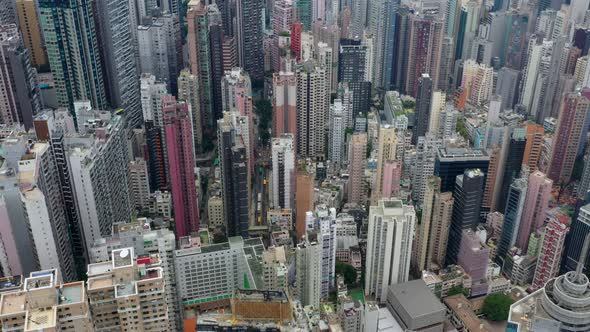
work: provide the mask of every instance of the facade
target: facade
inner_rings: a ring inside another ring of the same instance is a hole
[[[481,194],[484,182],[484,175],[482,171],[478,169],[466,169],[463,175],[456,176],[456,181],[454,195],[454,204],[451,225],[449,232],[448,245],[446,256],[446,264],[457,264],[458,255],[461,245],[463,231],[470,229],[474,230],[479,222],[481,202],[482,198]]]
[[[438,89],[438,85],[443,37],[444,31],[444,22],[432,17],[426,16],[419,14],[412,14],[409,18],[409,36],[407,42],[408,51],[407,64],[406,68],[407,72],[405,80],[405,93],[412,96],[417,96],[418,90],[418,82],[423,73],[428,73],[432,81],[432,90]]]
[[[48,61],[46,52],[43,46],[43,37],[41,33],[41,29],[35,2],[34,0],[18,0],[16,3],[16,12],[18,16],[18,22],[23,38],[24,46],[30,50],[32,65],[37,68],[48,66]]]
[[[110,235],[112,223],[128,221],[131,215],[131,204],[128,185],[128,173],[127,148],[124,142],[124,126],[123,119],[119,116],[115,116],[109,121],[105,121],[95,129],[95,134],[78,140],[73,138],[66,143],[73,191],[83,235],[83,242],[87,249],[96,239]]]
[[[173,96],[166,96],[162,98],[162,105],[167,149],[168,163],[170,170],[170,179],[174,210],[175,230],[177,237],[186,236],[194,232],[198,232],[199,228],[198,199],[196,189],[194,167],[194,157],[192,127],[187,103],[177,103]]]
[[[568,226],[560,222],[555,218],[550,218],[543,230],[539,253],[532,285],[533,290],[541,288],[551,279],[557,276],[560,266],[566,235],[569,230]]]
[[[148,169],[146,161],[142,158],[134,158],[136,159],[129,162],[129,184],[130,196],[134,206],[137,211],[145,211],[149,209],[149,198],[150,198]]]
[[[176,247],[176,238],[173,232],[167,229],[153,230],[144,222],[148,220],[139,220],[135,222],[113,225],[112,236],[96,240],[89,252],[90,260],[92,264],[108,261],[114,251],[125,248],[133,248],[135,253],[139,256],[145,256],[158,255],[159,257],[165,283],[166,301],[168,308],[168,314],[170,331],[176,331],[179,317],[179,313],[177,309],[177,302],[176,283],[174,261],[174,251]]]
[[[239,237],[229,237],[229,242],[192,247],[176,250],[174,254],[174,263],[176,268],[177,292],[181,312],[185,309],[205,310],[229,305],[229,301],[232,297],[236,288],[244,289],[246,288],[259,289],[263,288],[262,265],[262,257],[264,250],[264,246],[259,238],[243,239]]]
[[[294,203],[295,167],[295,154],[294,135],[290,134],[285,134],[272,139],[271,146],[273,171],[272,174],[272,204],[275,209],[289,209],[294,208]]]
[[[322,269],[321,246],[317,241],[317,239],[311,239],[305,238],[302,242],[298,244],[295,250],[295,265],[297,270],[295,282],[299,299],[304,306],[311,305],[315,308],[319,308],[321,296]]]
[[[382,197],[384,166],[387,161],[396,159],[398,141],[395,127],[386,125],[379,128],[378,149],[377,170],[377,174],[373,188],[372,199],[374,201]]]
[[[431,111],[433,92],[433,82],[428,74],[422,74],[418,81],[416,96],[416,103],[415,110],[416,122],[413,128],[412,137],[412,144],[416,144],[420,136],[424,136],[428,130],[428,126],[430,122]]]
[[[439,267],[445,266],[446,250],[447,251],[449,231],[451,223],[454,203],[454,199],[451,192],[445,192],[443,193],[435,193],[432,215],[428,248],[427,263],[435,264]]]
[[[431,248],[428,247],[432,242],[429,237],[434,234],[431,228],[439,226],[432,223],[432,221],[441,221],[437,218],[433,218],[433,214],[435,199],[435,195],[440,194],[440,178],[432,176],[428,178],[425,191],[423,205],[421,222],[417,227],[415,237],[413,242],[412,259],[413,270],[417,272],[425,270],[429,267],[431,252]]]
[[[527,183],[525,179],[517,179],[512,184],[509,189],[503,223],[496,254],[497,260],[504,260],[506,255],[516,243],[518,232],[522,218],[524,205],[527,198]]]
[[[112,1],[101,1],[93,4],[93,9],[100,31],[97,31],[98,41],[104,47],[100,47],[104,70],[106,74],[104,78],[105,86],[108,91],[108,96],[111,108],[123,108],[127,116],[127,125],[131,128],[139,128],[143,123],[140,96],[138,65],[136,61],[133,35],[131,30],[136,28],[130,26],[130,19],[131,13],[129,4],[124,2],[114,0]],[[71,37],[69,33],[67,38]]]
[[[585,89],[580,92],[568,93],[563,97],[559,114],[557,127],[553,142],[549,167],[547,173],[548,177],[556,183],[567,183],[570,179],[581,138],[586,115],[590,107],[590,89]]]
[[[223,119],[218,120],[219,159],[220,163],[222,192],[226,232],[230,236],[240,235],[245,238],[247,237],[250,217],[250,169],[249,151],[247,148],[249,140],[248,136],[249,130],[247,130],[249,122],[247,118],[236,113],[226,112]]]
[[[178,100],[190,104],[190,110],[193,132],[193,145],[196,154],[202,152],[203,142],[203,134],[204,128],[203,128],[200,99],[199,98],[201,93],[199,87],[199,80],[197,75],[191,74],[189,70],[185,69],[179,73],[177,85],[178,91]]]
[[[10,125],[9,126],[19,123],[25,126],[26,130],[33,128],[33,117],[42,110],[41,97],[37,79],[37,74],[31,62],[30,51],[25,48],[17,30],[16,25],[5,25],[0,27],[0,124]]]
[[[328,151],[328,159],[334,163],[336,167],[339,167],[343,160],[345,151],[344,147],[344,143],[346,135],[345,130],[345,120],[344,107],[341,100],[336,99],[332,105],[330,105],[329,124]]]
[[[448,148],[439,148],[437,154],[434,175],[441,177],[441,192],[454,191],[456,176],[463,174],[466,169],[480,169],[485,178],[488,171],[489,163],[489,157],[485,151],[478,149],[456,148],[446,147]]]
[[[319,67],[307,67],[307,63],[305,68],[297,72],[297,138],[296,138],[298,156],[323,160],[326,142],[324,132],[324,128],[327,121],[328,111],[328,104],[327,77],[324,69]]]
[[[155,76],[158,81],[165,82],[169,91],[173,92],[177,91],[177,77],[180,70],[181,63],[178,63],[178,56],[180,39],[178,25],[178,18],[171,14],[166,13],[159,16],[154,17],[145,25],[139,25],[137,28],[137,33],[139,60],[139,67],[140,73],[149,73]]]
[[[296,222],[295,226],[297,235],[297,240],[300,240],[305,235],[306,229],[306,211],[313,211],[314,201],[314,175],[298,169],[296,179]]]
[[[282,72],[273,74],[273,137],[278,137],[285,133],[290,133],[297,137],[297,108],[296,104],[297,98],[297,78],[293,72]]]
[[[542,227],[545,222],[547,210],[553,183],[546,175],[538,171],[536,171],[529,176],[528,181],[528,187],[521,220],[517,238],[516,245],[523,250],[528,247],[528,242],[530,235]]]
[[[562,269],[566,271],[571,271],[575,270],[580,259],[582,253],[579,248],[581,248],[588,233],[590,233],[590,205],[585,205],[580,207],[577,218],[573,220],[570,229],[570,233],[566,242],[566,246],[564,256]],[[587,270],[590,266],[588,258],[584,263],[584,268]]]
[[[142,256],[136,255],[134,249],[132,247],[112,250],[110,260],[88,265],[88,271],[87,292],[94,324],[96,330],[111,330],[127,328],[139,330],[148,330],[169,331],[168,318],[168,309],[166,301],[165,278],[160,262],[160,258],[157,254]]]
[[[482,243],[479,232],[468,229],[462,232],[461,246],[457,258],[457,262],[472,279],[471,296],[485,295],[488,291],[487,278],[487,273],[490,250],[486,245]]]
[[[371,206],[369,214],[369,224],[365,274],[365,295],[372,296],[383,303],[387,298],[387,293],[390,285],[407,282],[409,275],[412,243],[416,216],[413,206],[404,205],[401,200],[380,200],[377,206]]]
[[[350,148],[348,149],[349,159],[350,157],[348,164],[350,180],[350,185],[348,189],[348,202],[352,203],[363,204],[363,199],[362,201],[364,187],[363,182],[364,181],[363,176],[365,168],[365,164],[367,151],[367,133],[355,133],[350,140]]]
[[[95,25],[93,2],[85,0],[81,1],[71,1],[59,4],[51,0],[43,0],[38,2],[38,11],[50,65],[57,94],[57,100],[60,107],[66,107],[73,111],[73,102],[79,100],[89,100],[95,109],[106,109],[107,103],[105,81],[103,74],[103,61],[101,57],[99,44],[97,36],[98,29]],[[126,31],[121,33],[128,33],[129,29],[121,29]],[[129,56],[133,56],[133,52],[129,50]]]
[[[259,80],[263,78],[264,74],[263,51],[263,23],[262,16],[263,0],[254,0],[245,2],[238,2],[236,12],[236,32],[238,55],[238,64],[255,80]]]

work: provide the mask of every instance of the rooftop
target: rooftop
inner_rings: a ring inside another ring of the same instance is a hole
[[[462,323],[467,330],[475,332],[480,331],[492,331],[491,327],[484,321],[477,317],[475,313],[471,302],[462,294],[446,297],[443,301],[453,312]]]
[[[27,318],[25,324],[25,331],[43,331],[50,328],[55,327],[56,323],[56,307],[49,307],[47,308],[41,308],[28,311]]]
[[[84,295],[84,283],[82,281],[63,285],[60,290],[59,297],[59,305],[65,305],[69,304],[82,302]]]
[[[427,286],[422,279],[416,279],[418,280],[409,281],[405,283],[390,285],[388,299],[389,299],[392,294],[402,306],[404,311],[411,317],[413,318],[446,311],[444,307]]]
[[[0,304],[0,314],[3,315],[12,314],[25,311],[26,299],[26,292],[22,292],[8,293],[2,295],[2,301]]]

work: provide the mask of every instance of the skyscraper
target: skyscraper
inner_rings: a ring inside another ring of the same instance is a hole
[[[303,69],[297,72],[297,140],[297,151],[300,156],[304,157],[322,159],[324,158],[325,140],[324,129],[327,121],[328,109],[328,95],[325,70],[323,68],[315,67],[310,63],[306,63]]]
[[[23,36],[24,45],[30,52],[32,65],[37,68],[48,66],[48,61],[46,52],[43,46],[43,38],[36,8],[36,2],[33,0],[16,0],[16,7],[20,29]]]
[[[416,116],[416,122],[413,128],[412,139],[412,144],[416,144],[420,136],[424,136],[428,130],[428,127],[430,120],[431,107],[433,90],[432,91],[433,84],[432,80],[428,74],[422,74],[418,81],[415,110]]]
[[[416,223],[416,216],[413,206],[406,205],[400,200],[379,200],[378,206],[370,206],[367,251],[365,269],[365,295],[374,296],[378,301],[383,302],[387,299],[387,292],[390,285],[408,281],[414,228]]]
[[[582,256],[581,248],[587,235],[590,234],[590,205],[586,204],[580,208],[577,218],[572,223],[570,229],[570,233],[566,242],[565,254],[564,256],[562,270],[567,271],[572,271],[576,269],[577,264]],[[590,260],[586,255],[586,262],[581,262],[586,272],[590,267]]]
[[[446,264],[456,264],[459,251],[461,244],[463,231],[470,229],[474,230],[479,222],[480,214],[480,208],[482,199],[481,192],[483,190],[484,178],[484,173],[478,169],[466,169],[463,174],[456,177],[455,190],[453,194],[454,202],[451,225],[449,233],[448,246],[446,256]]]
[[[250,213],[250,161],[248,158],[247,141],[247,132],[240,124],[247,124],[247,119],[239,114],[230,112],[225,112],[223,118],[218,121],[219,157],[221,173],[222,195],[224,210],[226,233],[229,236],[233,236],[240,235],[244,237],[248,236],[248,232]]]
[[[526,123],[526,142],[524,154],[523,159],[523,165],[526,165],[531,173],[537,170],[542,151],[543,144],[544,130],[543,126],[535,123]]]
[[[263,51],[263,35],[262,18],[263,0],[255,0],[243,1],[237,1],[236,15],[237,23],[237,35],[238,63],[249,74],[252,79],[259,80],[263,78],[264,74]]]
[[[348,191],[348,203],[357,203],[362,204],[361,200],[363,192],[363,177],[365,168],[367,137],[367,133],[354,133],[350,139],[349,158],[349,181],[350,183]]]
[[[426,72],[432,80],[432,90],[438,89],[438,85],[444,27],[444,22],[432,17],[413,14],[409,16],[409,25],[410,29],[407,44],[408,49],[407,66],[407,73],[405,81],[405,93],[412,96],[417,96],[419,78]]]
[[[37,80],[37,74],[31,63],[30,54],[29,50],[23,45],[15,25],[0,26],[0,124],[10,125],[18,123],[23,124],[26,130],[33,128],[33,117],[42,110],[41,99],[39,87]]]
[[[192,126],[189,113],[188,104],[184,103],[177,103],[176,99],[169,95],[162,98],[162,105],[168,161],[168,166],[170,169],[170,182],[174,208],[175,231],[176,237],[186,236],[199,231],[199,222],[198,199],[196,189],[194,169],[194,156]]]
[[[542,233],[542,236],[539,253],[535,270],[532,286],[533,289],[538,289],[544,286],[547,282],[558,274],[566,236],[570,228],[552,216],[546,224]]]
[[[56,88],[58,104],[62,107],[68,107],[73,113],[73,102],[79,100],[90,100],[95,109],[106,109],[107,103],[105,82],[103,76],[103,67],[95,24],[93,2],[86,0],[72,0],[60,3],[50,0],[40,0],[38,4],[39,15],[44,36],[46,49]]]
[[[432,224],[435,195],[440,193],[440,178],[432,176],[430,176],[426,184],[426,190],[424,194],[424,199],[423,203],[422,216],[420,223],[417,227],[412,250],[412,267],[414,271],[418,273],[429,268],[429,258],[431,255],[429,246],[431,242],[429,238],[433,233],[431,229],[434,225]]]
[[[279,137],[273,138],[271,143],[273,172],[272,173],[272,202],[275,209],[290,209],[294,208],[294,200],[295,194],[294,190],[295,184],[295,147],[293,134],[284,134]]]
[[[566,93],[563,97],[551,153],[551,157],[547,176],[556,183],[568,183],[570,179],[582,134],[586,116],[590,108],[590,89],[585,89],[572,93]]]
[[[208,8],[203,2],[196,0],[189,1],[187,14],[188,30],[187,40],[190,68],[192,74],[198,77],[199,95],[199,101],[202,125],[204,131],[208,128],[213,128],[215,120],[213,114],[213,106],[212,83],[210,38]]]
[[[180,72],[177,85],[178,89],[178,100],[190,104],[190,110],[193,132],[193,146],[195,150],[195,153],[199,153],[203,151],[203,129],[204,131],[201,115],[202,115],[199,101],[200,93],[198,75],[191,74],[189,70],[185,69]]]
[[[507,128],[508,132],[505,134],[509,135],[510,139],[503,142],[502,147],[502,153],[504,153],[504,160],[503,165],[501,165],[503,171],[503,175],[501,179],[501,183],[499,195],[495,205],[496,209],[500,211],[504,211],[508,189],[512,183],[519,175],[521,170],[524,152],[526,145],[526,133],[524,128],[512,128],[510,134],[510,128]]]
[[[440,267],[445,266],[446,253],[448,245],[449,229],[451,225],[454,201],[453,196],[451,192],[445,192],[443,193],[435,193],[433,207],[428,247],[427,264],[435,264]]]
[[[130,9],[129,2],[113,0],[93,2],[97,22],[99,25],[97,35],[103,62],[103,68],[106,74],[104,80],[111,107],[125,109],[127,125],[131,128],[140,127],[143,123],[138,80],[139,76],[131,30],[137,27],[130,27]]]
[[[526,179],[516,179],[511,185],[509,189],[504,216],[504,220],[497,250],[496,255],[497,260],[504,261],[506,255],[514,245],[516,242],[519,228],[522,217],[524,204],[527,197],[527,184]]]
[[[345,119],[344,108],[341,100],[336,99],[332,105],[330,105],[329,123],[328,152],[328,159],[332,161],[338,169],[343,161],[343,159],[345,152],[344,144],[346,134],[345,133]]]
[[[298,170],[296,180],[296,222],[295,226],[297,235],[297,240],[301,240],[306,231],[306,212],[313,210],[314,201],[313,197],[314,193],[314,179],[313,175],[304,170]]]
[[[545,220],[553,183],[547,176],[539,171],[536,171],[528,176],[528,187],[521,220],[517,238],[516,245],[524,251],[528,246],[530,235],[542,227]]]
[[[285,133],[290,133],[297,137],[297,110],[296,106],[297,96],[297,78],[293,72],[281,72],[277,73],[273,73],[273,96],[272,100],[273,104],[273,136],[277,137]]]
[[[377,171],[377,174],[373,188],[372,199],[373,203],[382,198],[383,174],[384,165],[387,161],[396,159],[397,149],[397,139],[396,128],[386,125],[379,128]]]
[[[313,305],[314,307],[319,306],[321,297],[321,279],[322,273],[321,245],[316,238],[312,239],[305,238],[295,249],[295,264],[297,271],[295,284],[297,289],[299,299],[303,305]]]

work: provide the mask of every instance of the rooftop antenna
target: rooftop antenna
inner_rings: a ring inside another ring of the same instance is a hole
[[[590,233],[586,235],[581,253],[580,259],[579,259],[576,270],[575,279],[577,283],[581,283],[582,281],[583,271],[590,244]]]

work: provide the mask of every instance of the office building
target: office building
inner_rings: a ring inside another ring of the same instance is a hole
[[[548,177],[555,182],[568,183],[571,176],[582,134],[586,116],[590,108],[590,89],[584,89],[580,92],[568,93],[563,97],[559,114],[557,127],[551,153],[549,168],[547,172]]]
[[[233,296],[235,289],[263,289],[263,278],[262,273],[263,269],[262,256],[264,252],[264,246],[260,238],[244,239],[236,235],[236,237],[230,237],[228,242],[183,248],[175,251],[174,256],[174,263],[176,270],[178,301],[181,306],[180,310],[193,309],[198,312],[220,307],[229,306],[229,301]]]
[[[177,103],[173,96],[164,96],[162,99],[162,105],[167,151],[168,161],[168,165],[170,169],[170,182],[174,209],[175,233],[177,237],[186,236],[199,230],[199,222],[198,199],[196,189],[194,167],[194,157],[192,127],[187,103]]]
[[[525,202],[528,199],[527,194],[527,180],[522,178],[520,179],[516,179],[510,186],[507,199],[503,222],[496,253],[496,257],[498,261],[503,261],[508,253],[516,243],[524,208]]]
[[[128,127],[133,128],[141,127],[143,123],[140,96],[138,65],[136,61],[133,37],[131,30],[137,28],[129,26],[131,13],[129,3],[118,1],[111,2],[101,1],[93,4],[92,10],[96,13],[95,19],[100,30],[96,31],[98,41],[103,47],[98,48],[101,52],[103,69],[106,74],[103,78],[111,108],[123,108],[127,117],[126,122]],[[69,32],[67,38],[71,38],[71,33]]]
[[[76,139],[71,139],[71,143],[67,143],[67,156],[69,163],[74,199],[76,203],[83,236],[83,242],[87,249],[96,239],[110,235],[112,224],[116,222],[124,222],[129,220],[132,208],[130,198],[128,184],[128,154],[125,140],[123,118],[117,114],[109,120],[99,120],[97,113],[95,118],[90,120],[94,128],[94,134]],[[98,113],[102,116],[107,116],[108,113]],[[79,123],[78,128],[84,127],[83,123]]]
[[[448,245],[446,256],[446,264],[456,264],[458,255],[461,246],[463,231],[470,229],[474,230],[479,222],[482,197],[481,194],[484,183],[484,173],[479,169],[466,169],[463,174],[456,177],[455,189],[453,194],[454,202],[451,225],[449,232]]]
[[[496,178],[496,181],[500,181],[499,194],[494,201],[495,210],[504,211],[508,190],[513,181],[520,175],[524,153],[526,148],[526,133],[524,128],[507,128],[508,132],[505,132],[505,140],[502,143],[502,148],[503,160],[498,167],[501,168],[502,175],[500,178]],[[509,140],[506,136],[509,135]]]
[[[585,205],[580,207],[577,218],[573,220],[570,226],[570,230],[567,240],[566,238],[565,251],[562,266],[562,271],[572,271],[576,269],[578,261],[579,261],[582,253],[580,250],[586,237],[590,232],[590,205]],[[587,272],[590,267],[590,261],[587,259],[584,263],[583,267]]]
[[[66,107],[73,111],[73,102],[79,100],[89,100],[95,109],[106,109],[107,103],[106,78],[103,77],[103,63],[101,58],[97,35],[99,28],[94,25],[98,18],[94,16],[93,2],[85,0],[60,4],[50,0],[43,0],[38,2],[38,11],[50,65],[56,90],[59,107]],[[128,33],[129,29],[121,29],[123,34]],[[129,49],[129,56],[133,55],[133,51]],[[136,79],[135,75],[131,78]]]
[[[393,315],[402,330],[423,331],[443,331],[444,323],[446,319],[446,310],[440,301],[427,286],[423,280],[419,279],[390,286],[387,292],[387,308]]]
[[[413,207],[403,204],[401,200],[379,200],[377,206],[371,206],[369,214],[369,224],[365,274],[365,294],[374,297],[381,302],[386,302],[389,285],[407,282],[409,275],[411,252],[416,215]]]
[[[271,143],[272,163],[272,206],[276,209],[289,209],[294,208],[294,204],[295,192],[294,187],[296,174],[295,171],[295,155],[294,134],[284,134],[279,137],[273,138]]]
[[[289,133],[297,137],[297,78],[293,72],[282,72],[273,74],[273,95],[272,99],[273,105],[273,137],[278,137],[285,133]]]
[[[447,148],[439,148],[437,154],[434,175],[435,175],[441,178],[441,192],[453,191],[455,187],[455,180],[457,175],[462,175],[466,169],[480,169],[485,178],[489,165],[489,157],[485,151],[478,149],[445,147]]]
[[[350,147],[348,150],[349,159],[348,164],[348,168],[350,185],[348,188],[348,202],[351,203],[363,204],[364,181],[363,177],[365,169],[365,164],[367,153],[367,133],[355,133],[350,140]]]
[[[113,224],[112,235],[108,237],[99,239],[95,242],[89,252],[90,264],[98,263],[108,261],[114,251],[126,248],[133,248],[136,255],[141,256],[149,256],[158,255],[159,257],[165,283],[166,300],[168,307],[168,314],[170,331],[176,331],[179,317],[179,313],[177,309],[177,295],[174,260],[174,251],[176,247],[176,238],[173,232],[167,229],[152,230],[146,222],[146,219],[139,219],[134,222],[118,224]]]
[[[229,236],[240,235],[245,238],[247,237],[250,214],[250,165],[248,145],[248,119],[236,113],[226,112],[223,119],[218,120],[219,157],[221,173],[222,196],[223,200],[226,232]]]
[[[536,171],[529,176],[528,181],[528,187],[521,220],[517,238],[516,245],[523,250],[527,248],[530,235],[542,227],[545,221],[547,211],[553,183],[547,176],[539,171]]]
[[[30,52],[31,62],[34,67],[38,68],[47,67],[48,63],[47,55],[44,47],[43,46],[43,37],[41,33],[41,29],[35,2],[34,0],[16,0],[16,10],[18,17],[18,22],[23,38],[24,45]]]
[[[35,115],[41,111],[41,97],[37,79],[37,74],[31,63],[30,51],[25,48],[21,39],[16,25],[5,25],[0,27],[0,69],[3,74],[0,86],[0,124],[11,126],[17,124],[23,124],[26,130],[33,128],[33,119]]]
[[[570,228],[555,218],[549,218],[542,232],[539,254],[537,260],[532,286],[533,289],[537,289],[541,288],[551,279],[557,276],[560,266],[566,235]]]
[[[83,281],[68,283],[62,283],[61,276],[57,270],[32,271],[19,288],[3,293],[0,299],[0,324],[4,330],[15,331],[62,331],[66,332],[83,331],[95,331],[93,315],[90,311],[86,289]]]
[[[168,309],[166,301],[165,278],[158,254],[144,255],[136,255],[135,250],[131,247],[112,250],[109,260],[88,265],[87,293],[93,318],[94,325],[96,330],[111,330],[127,328],[137,330],[148,330],[169,331],[168,318]]]
[[[297,110],[297,151],[299,156],[306,158],[323,159],[325,151],[325,141],[324,128],[327,121],[328,109],[328,95],[325,69],[319,67],[315,67],[310,63],[306,63],[303,68],[296,73],[297,79],[297,100],[296,104]]]

